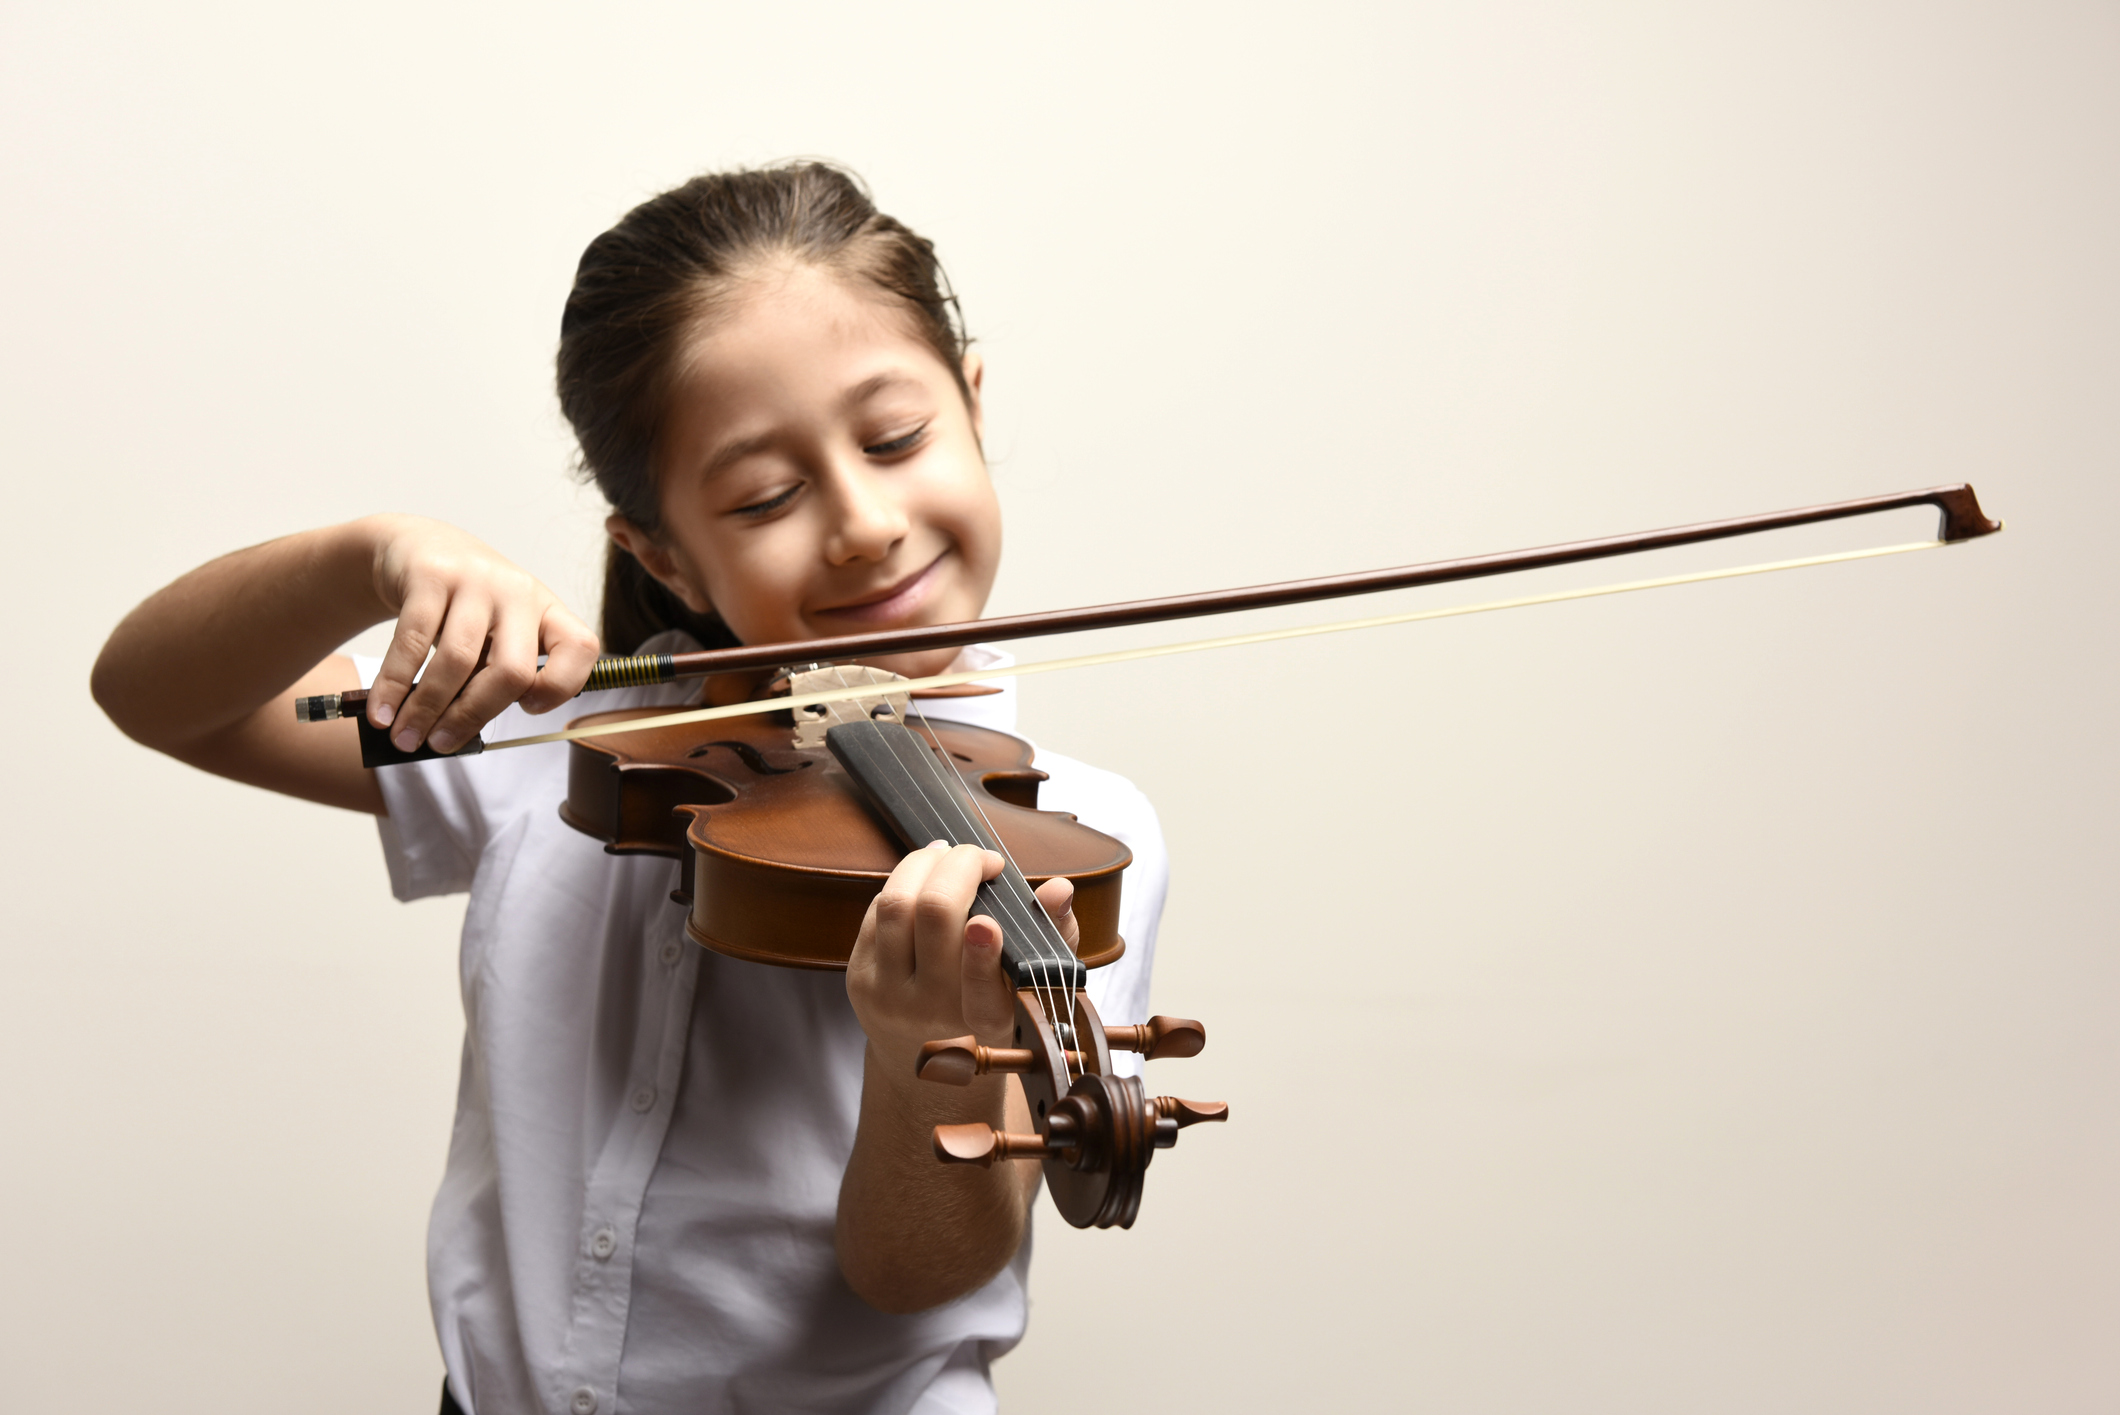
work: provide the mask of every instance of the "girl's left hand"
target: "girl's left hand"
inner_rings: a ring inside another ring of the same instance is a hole
[[[1019,1250],[1042,1171],[1035,1164],[999,1165],[986,1169],[939,1164],[931,1147],[934,1126],[981,1122],[1016,1134],[1035,1125],[1018,1077],[993,1074],[961,1088],[922,1082],[913,1070],[922,1044],[972,1034],[984,1045],[1007,1046],[1013,1036],[1014,988],[1001,966],[1002,929],[989,917],[969,917],[979,885],[1004,869],[1001,856],[977,847],[937,845],[911,852],[899,863],[866,914],[848,965],[847,992],[867,1039],[859,1125],[841,1189],[835,1238],[842,1273],[855,1292],[883,1312],[910,1313],[956,1299],[990,1279]],[[1076,942],[1071,885],[1063,879],[1048,882],[1037,895],[1071,946]]]
[[[1001,968],[1002,929],[991,917],[968,917],[979,883],[996,877],[1005,867],[1001,855],[970,845],[948,847],[939,842],[905,856],[870,906],[850,958],[847,985],[850,999],[868,1040],[908,1081],[921,1044],[971,1033],[987,1046],[1012,1044],[1015,988]],[[1066,879],[1054,879],[1036,893],[1071,948],[1077,944],[1078,930],[1071,906],[1073,887]]]

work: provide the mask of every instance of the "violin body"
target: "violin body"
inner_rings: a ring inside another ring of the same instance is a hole
[[[568,824],[604,842],[609,853],[662,855],[681,861],[681,880],[673,898],[689,907],[687,933],[703,946],[744,960],[809,968],[844,969],[867,907],[905,852],[828,751],[795,749],[791,714],[783,711],[698,724],[660,727],[576,740],[570,744],[569,789],[559,813]],[[1064,813],[1037,810],[1037,790],[1046,775],[1034,768],[1031,744],[997,731],[937,719],[925,727],[1032,885],[1063,875],[1074,883],[1080,962],[1093,968],[1119,959],[1125,947],[1118,931],[1123,871],[1133,858],[1125,845]],[[591,714],[572,727],[664,715],[666,707]]]

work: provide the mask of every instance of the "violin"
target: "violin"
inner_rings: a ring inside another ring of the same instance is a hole
[[[695,942],[732,957],[787,966],[843,969],[867,907],[905,852],[936,840],[980,845],[1004,856],[1003,873],[980,885],[973,909],[1003,926],[1002,963],[1017,987],[1014,1047],[989,1049],[970,1036],[932,1041],[919,1054],[920,1077],[962,1086],[980,1074],[1019,1074],[1037,1125],[1035,1135],[1012,1135],[982,1125],[938,1126],[933,1141],[938,1160],[989,1166],[1007,1159],[1039,1158],[1057,1208],[1076,1227],[1129,1227],[1137,1216],[1146,1165],[1185,1125],[1226,1119],[1227,1106],[1147,1095],[1139,1079],[1114,1070],[1114,1050],[1156,1057],[1196,1055],[1206,1044],[1198,1022],[1157,1016],[1138,1027],[1105,1026],[1085,992],[1086,971],[1123,956],[1118,928],[1122,875],[1132,857],[1125,845],[1063,813],[1037,810],[1038,772],[1029,743],[999,731],[918,717],[896,674],[858,666],[799,670],[789,676],[790,693],[862,685],[869,691],[807,709],[739,716],[702,731],[685,724],[616,731],[574,741],[562,818],[617,853],[677,857],[688,934]],[[1071,950],[1031,891],[1062,875],[1073,882],[1080,943]],[[622,728],[661,712],[652,708],[591,715],[577,723]]]
[[[690,938],[728,956],[785,966],[844,969],[865,911],[902,855],[936,840],[980,845],[1004,856],[1003,874],[981,886],[973,909],[1002,925],[1004,963],[1017,987],[1013,1047],[989,1049],[970,1036],[928,1042],[916,1063],[923,1080],[963,1086],[980,1074],[1018,1074],[1034,1112],[1035,1134],[1011,1135],[981,1124],[937,1127],[932,1142],[939,1161],[982,1165],[1036,1158],[1061,1213],[1076,1227],[1132,1226],[1149,1160],[1193,1123],[1227,1120],[1227,1105],[1148,1096],[1138,1079],[1113,1070],[1114,1050],[1156,1058],[1197,1056],[1206,1043],[1200,1022],[1157,1016],[1138,1026],[1105,1026],[1085,992],[1086,971],[1123,955],[1117,925],[1126,847],[1066,815],[1037,810],[1038,772],[1029,743],[997,731],[919,718],[914,694],[1023,671],[1357,627],[1334,624],[1044,664],[906,680],[851,659],[1262,608],[1544,568],[1924,505],[1940,512],[1936,540],[1358,622],[1368,626],[1959,544],[2001,531],[1962,483],[1570,544],[1248,588],[815,641],[599,660],[584,691],[759,669],[782,669],[787,693],[763,701],[676,712],[655,708],[589,714],[561,732],[490,745],[494,749],[567,739],[572,754],[562,818],[617,853],[676,857]],[[367,767],[437,757],[430,747],[404,754],[366,720],[362,691],[300,699],[298,719],[356,718]],[[1070,949],[1031,892],[1037,884],[1062,875],[1074,882],[1080,949]],[[476,737],[451,756],[488,750]]]

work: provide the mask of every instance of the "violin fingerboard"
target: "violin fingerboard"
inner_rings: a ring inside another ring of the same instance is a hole
[[[939,759],[930,744],[900,723],[871,720],[837,724],[826,732],[826,746],[906,850],[916,850],[938,840],[955,844],[974,844],[1006,855],[957,772]],[[1018,987],[1080,988],[1087,972],[1068,947],[1012,859],[999,877],[981,884],[971,913],[987,915],[1003,928],[1003,960]]]

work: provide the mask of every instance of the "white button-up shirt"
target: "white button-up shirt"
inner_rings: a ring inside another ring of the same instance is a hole
[[[429,1231],[429,1280],[435,1318],[454,1397],[473,1415],[992,1411],[988,1364],[1022,1336],[1030,1243],[985,1287],[944,1307],[903,1317],[873,1311],[843,1283],[833,1243],[837,1196],[858,1116],[864,1042],[839,973],[770,967],[723,957],[688,942],[674,860],[610,854],[560,820],[570,747],[560,744],[389,768],[379,773],[389,813],[379,825],[394,892],[401,900],[469,890],[460,961],[466,1030],[455,1131]],[[1165,847],[1150,803],[1123,778],[1041,751],[1041,808],[1069,811],[1133,849],[1122,892],[1123,960],[1091,974],[1091,998],[1109,1022],[1142,1021],[1167,875]],[[926,714],[1012,731],[1015,680],[991,696],[923,701]],[[602,694],[596,708],[683,703],[696,689],[679,684]],[[513,708],[486,729],[490,741],[550,729]],[[1007,661],[992,649],[967,649],[958,666],[976,668]],[[671,635],[643,651],[692,647]]]

